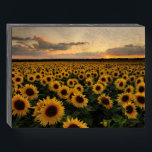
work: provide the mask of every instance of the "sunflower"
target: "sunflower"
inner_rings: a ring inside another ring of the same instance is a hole
[[[21,91],[21,89],[17,87],[15,89],[15,94],[22,94]]]
[[[144,82],[143,77],[140,77],[135,80],[136,85],[138,85],[140,83]]]
[[[98,97],[98,103],[103,105],[106,109],[109,109],[113,107],[113,101],[109,98],[111,97],[104,95],[106,94],[102,94],[102,95]]]
[[[29,74],[27,77],[27,81],[30,82],[34,82],[35,80],[35,75]]]
[[[111,76],[109,75],[107,75],[107,79],[108,83],[112,83],[113,80]]]
[[[31,84],[27,84],[23,87],[22,91],[22,95],[26,97],[30,100],[37,98],[38,96],[39,91],[37,90],[36,86],[35,86]]]
[[[16,84],[21,84],[23,81],[23,77],[18,75],[16,75],[13,79],[13,80],[15,83]]]
[[[93,86],[93,90],[95,94],[101,94],[104,89],[104,86],[102,84],[98,83],[97,83]]]
[[[119,77],[119,73],[120,72],[117,71],[113,72],[113,76],[114,78],[118,78]]]
[[[82,93],[84,89],[82,85],[81,84],[77,84],[77,86],[76,84],[74,88],[80,92]]]
[[[85,85],[88,87],[92,87],[93,86],[93,82],[92,78],[87,78],[85,82]]]
[[[58,91],[58,94],[60,98],[67,99],[68,98],[69,88],[70,87],[65,86],[61,86]]]
[[[72,103],[75,107],[79,108],[83,108],[87,106],[88,101],[87,97],[86,99],[84,94],[83,96],[80,92],[75,93],[72,97]]]
[[[136,119],[138,113],[137,113],[135,104],[130,102],[124,105],[125,113],[125,114],[128,118],[129,119]]]
[[[78,77],[79,80],[83,80],[84,79],[84,75],[83,74],[79,74]]]
[[[70,118],[72,119],[67,118],[66,122],[63,123],[63,128],[88,128],[86,123],[82,122],[84,121],[79,121],[78,118],[74,118],[76,119]]]
[[[12,115],[16,116],[14,115],[20,116],[18,117],[25,116],[28,112],[29,107],[30,109],[30,104],[28,100],[21,96],[21,95],[18,94],[16,95],[12,98],[12,112],[13,110]]]
[[[69,87],[74,87],[75,82],[71,79],[68,79],[67,84]]]
[[[132,84],[135,80],[135,77],[136,76],[132,75],[129,77],[129,80]]]
[[[135,104],[141,108],[144,108],[145,110],[145,94],[144,93],[140,94],[142,93],[136,93],[134,96],[134,100]]]
[[[45,99],[43,99],[44,103],[45,104],[41,107],[40,112],[37,116],[36,118],[39,122],[40,120],[40,124],[45,127],[49,124],[50,125],[54,125],[59,122],[60,122],[62,118],[64,115],[64,107],[61,101],[59,101],[55,98],[51,99],[48,97]]]
[[[38,82],[40,80],[42,76],[41,75],[40,73],[36,73],[35,76],[35,78]]]
[[[48,85],[47,84],[46,78],[45,77],[41,79],[40,83],[44,86]]]
[[[128,75],[126,74],[122,76],[123,79],[128,80]]]
[[[57,92],[59,90],[60,86],[60,82],[58,81],[52,81],[49,85],[49,87],[50,91],[54,91]]]
[[[49,75],[45,77],[47,85],[48,84],[54,79],[51,78],[53,77]]]
[[[143,82],[141,83],[139,83],[136,87],[136,92],[143,93],[145,93],[145,83]]]
[[[125,92],[128,93],[133,93],[134,91],[134,87],[132,85],[128,85],[125,89]]]
[[[132,95],[129,93],[123,93],[119,95],[117,101],[118,99],[118,102],[122,105],[123,105],[131,101],[132,99]]]
[[[105,75],[101,75],[103,76],[100,76],[99,80],[101,81],[99,82],[107,83],[107,81],[108,81],[106,76]]]
[[[123,90],[126,84],[126,80],[121,78],[119,80],[118,78],[115,82],[115,85],[117,89],[122,90]]]
[[[85,75],[86,79],[87,78],[91,77],[91,73],[89,72],[88,71]]]

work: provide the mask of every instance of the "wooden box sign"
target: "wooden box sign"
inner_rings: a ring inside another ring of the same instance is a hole
[[[139,128],[144,127],[145,111],[145,27],[137,24],[8,24],[7,27],[7,123],[14,128],[132,128]]]

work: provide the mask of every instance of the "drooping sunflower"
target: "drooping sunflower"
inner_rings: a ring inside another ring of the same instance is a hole
[[[84,89],[82,85],[81,84],[77,84],[77,86],[76,84],[74,88],[80,92],[82,93]]]
[[[36,116],[36,120],[40,121],[40,124],[45,127],[47,125],[54,125],[59,122],[60,122],[62,118],[64,115],[64,107],[61,101],[59,101],[55,98],[51,99],[48,97],[45,99],[43,99],[44,103],[44,104],[41,108],[40,113]]]
[[[83,108],[87,106],[88,101],[87,97],[86,99],[84,94],[83,96],[80,92],[75,93],[72,97],[72,103],[75,107],[79,108]]]
[[[24,116],[28,113],[30,106],[30,105],[29,101],[25,98],[18,94],[16,95],[12,98],[12,115],[13,115],[16,116],[14,115],[20,116],[18,117]]]
[[[35,75],[30,74],[28,75],[27,76],[27,81],[30,82],[34,82],[35,80]]]
[[[124,89],[126,84],[126,80],[122,78],[120,78],[115,81],[115,85],[117,89],[122,90]]]
[[[123,93],[119,95],[117,101],[118,99],[118,102],[122,105],[126,104],[132,100],[132,94],[128,93]]]
[[[142,93],[136,93],[134,96],[134,101],[137,106],[141,108],[144,108],[145,110],[145,94],[144,93],[140,94]]]
[[[95,94],[101,94],[103,92],[104,88],[105,87],[101,84],[99,83],[97,83],[93,86],[93,90]]]
[[[106,94],[102,94],[102,95],[98,97],[98,103],[102,105],[107,109],[109,109],[113,107],[113,101],[109,98],[111,97],[104,95]]]
[[[23,96],[28,98],[30,100],[37,98],[38,96],[39,91],[37,90],[36,86],[35,86],[31,84],[27,84],[23,87],[22,92],[22,94]]]
[[[57,92],[59,90],[60,86],[60,82],[58,81],[52,81],[49,85],[49,87],[50,91],[54,91]]]
[[[70,87],[65,86],[61,86],[58,91],[58,93],[59,97],[63,99],[67,99],[68,98],[69,88]]]
[[[63,128],[88,128],[87,124],[82,121],[79,121],[78,118],[72,119],[74,118],[69,119],[68,117],[67,120],[67,121],[63,123]]]
[[[68,79],[67,84],[69,87],[74,87],[75,83],[72,79]]]
[[[125,89],[125,92],[128,93],[133,93],[134,91],[134,87],[132,85],[128,85]]]
[[[123,106],[125,110],[125,114],[128,118],[129,119],[136,119],[138,113],[137,113],[135,104],[130,102],[128,103]]]
[[[139,83],[136,87],[136,92],[143,93],[145,93],[145,83],[143,82],[141,83]]]

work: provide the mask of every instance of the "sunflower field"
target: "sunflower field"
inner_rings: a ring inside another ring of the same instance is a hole
[[[135,62],[136,61],[126,62],[117,61],[113,62],[105,62],[77,61],[73,62],[69,61],[50,61],[46,62],[12,62],[12,124],[14,128],[121,128],[140,127],[144,127],[145,113],[145,63],[141,61]]]

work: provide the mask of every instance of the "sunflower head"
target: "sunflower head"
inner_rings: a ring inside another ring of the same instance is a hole
[[[128,103],[124,105],[125,113],[125,114],[128,118],[129,119],[136,119],[137,115],[136,106],[135,107],[134,103],[128,102]]]
[[[93,86],[93,90],[95,94],[101,94],[103,92],[104,88],[105,87],[101,84],[99,83],[97,83]]]
[[[69,87],[74,87],[75,83],[72,79],[68,79],[67,84]]]
[[[29,74],[27,77],[27,81],[30,82],[34,82],[35,80],[35,75]]]
[[[23,77],[19,75],[16,75],[13,79],[14,83],[17,84],[21,84],[23,81]]]
[[[88,128],[87,124],[82,121],[78,120],[78,118],[72,119],[74,118],[69,119],[71,118],[67,118],[66,122],[63,123],[63,128]]]
[[[123,90],[126,84],[126,80],[121,78],[119,80],[118,78],[115,82],[115,85],[117,89],[122,90]]]
[[[129,93],[123,93],[118,96],[118,101],[121,105],[125,105],[126,104],[132,100],[132,95]]]
[[[72,99],[72,103],[75,107],[79,108],[83,108],[87,106],[88,101],[87,97],[86,99],[84,94],[83,96],[80,92],[75,92],[74,96],[73,94],[71,101]]]
[[[45,99],[43,99],[44,104],[41,108],[39,113],[36,117],[36,121],[37,120],[39,121],[41,125],[45,127],[47,125],[54,125],[59,122],[60,122],[62,118],[64,115],[64,107],[61,101],[59,101],[55,98],[51,99],[48,97]]]
[[[132,85],[128,85],[125,89],[125,92],[128,93],[133,93],[134,91],[134,87]]]
[[[145,108],[145,93],[142,93],[142,94],[138,92],[138,94],[137,92],[134,96],[134,99],[135,103],[138,107],[146,109]]]
[[[59,90],[60,86],[60,82],[58,81],[52,81],[49,85],[49,87],[50,91],[54,91],[57,92]]]
[[[12,99],[12,109],[13,113],[11,114],[19,116],[20,117],[21,116],[25,116],[28,112],[29,107],[30,109],[30,104],[28,100],[20,95],[19,94],[15,95]]]
[[[40,80],[42,76],[41,75],[40,73],[36,73],[35,76],[35,78],[38,82]]]
[[[145,93],[145,83],[143,82],[141,83],[139,83],[136,87],[136,92],[143,93]]]
[[[78,91],[82,93],[84,89],[82,85],[81,84],[77,84],[77,86],[76,84],[74,88]]]
[[[58,95],[61,97],[59,98],[66,99],[68,98],[69,88],[70,87],[65,86],[61,86],[58,91]]]
[[[38,96],[39,91],[37,90],[36,86],[35,86],[31,84],[27,84],[23,87],[22,91],[22,95],[26,97],[30,100],[37,98]]]
[[[40,82],[42,84],[40,85],[46,86],[47,84],[46,78],[44,78],[46,77],[42,78]]]
[[[102,94],[102,95],[98,97],[98,103],[102,105],[107,109],[109,109],[113,107],[113,101],[109,98],[111,97],[104,95],[106,94]]]

